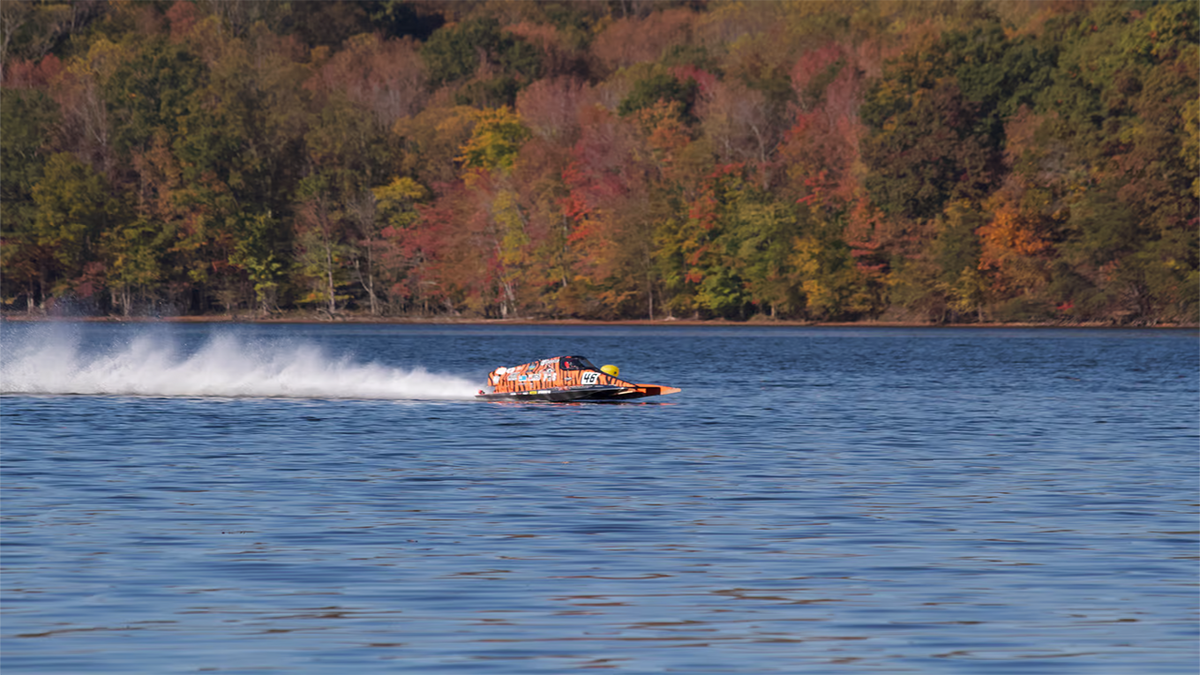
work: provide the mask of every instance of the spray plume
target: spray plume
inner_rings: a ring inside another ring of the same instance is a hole
[[[0,394],[62,394],[188,397],[257,397],[388,399],[459,399],[472,397],[477,386],[459,377],[430,373],[420,368],[409,370],[372,363],[353,362],[350,358],[331,358],[315,345],[284,341],[248,342],[231,335],[215,335],[193,353],[183,353],[174,342],[159,335],[138,335],[130,341],[91,353],[81,348],[77,337],[32,330],[13,345],[7,335],[0,353]]]

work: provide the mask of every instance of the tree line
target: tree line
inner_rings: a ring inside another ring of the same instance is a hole
[[[531,2],[354,1],[329,2],[22,0],[0,4],[0,295],[7,311],[76,311],[127,315],[308,312],[428,317],[813,319],[817,320],[1196,322],[1200,313],[1200,96],[1200,35],[1194,3],[1085,1]]]

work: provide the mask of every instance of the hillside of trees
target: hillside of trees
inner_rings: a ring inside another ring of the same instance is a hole
[[[255,2],[250,0],[6,2],[0,3],[0,292],[6,312],[170,315],[303,313],[392,317],[798,320],[825,321],[1195,323],[1200,315],[1200,33],[1195,2],[1043,1],[576,2],[464,1]]]

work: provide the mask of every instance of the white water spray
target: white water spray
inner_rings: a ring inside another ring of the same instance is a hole
[[[217,334],[192,353],[183,354],[172,340],[159,334],[143,334],[99,353],[87,353],[76,340],[61,332],[33,330],[15,345],[6,337],[0,365],[0,394],[102,395],[208,397],[348,398],[360,399],[469,399],[479,387],[460,377],[430,373],[421,368],[409,370],[372,363],[353,362],[349,357],[332,358],[315,345],[287,341],[249,342],[227,334]]]

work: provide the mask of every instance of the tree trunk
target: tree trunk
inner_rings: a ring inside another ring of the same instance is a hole
[[[326,267],[328,290],[328,297],[329,303],[328,310],[332,318],[336,311],[335,290],[333,275],[332,247],[327,238],[325,249],[326,249]]]
[[[368,295],[371,315],[376,316],[380,313],[378,300],[374,288],[372,248],[368,245],[367,254],[367,284],[366,288]]]
[[[505,301],[501,303],[501,318],[507,318],[509,311],[513,311],[515,314],[515,293],[510,283],[506,280],[502,282],[505,293]]]

